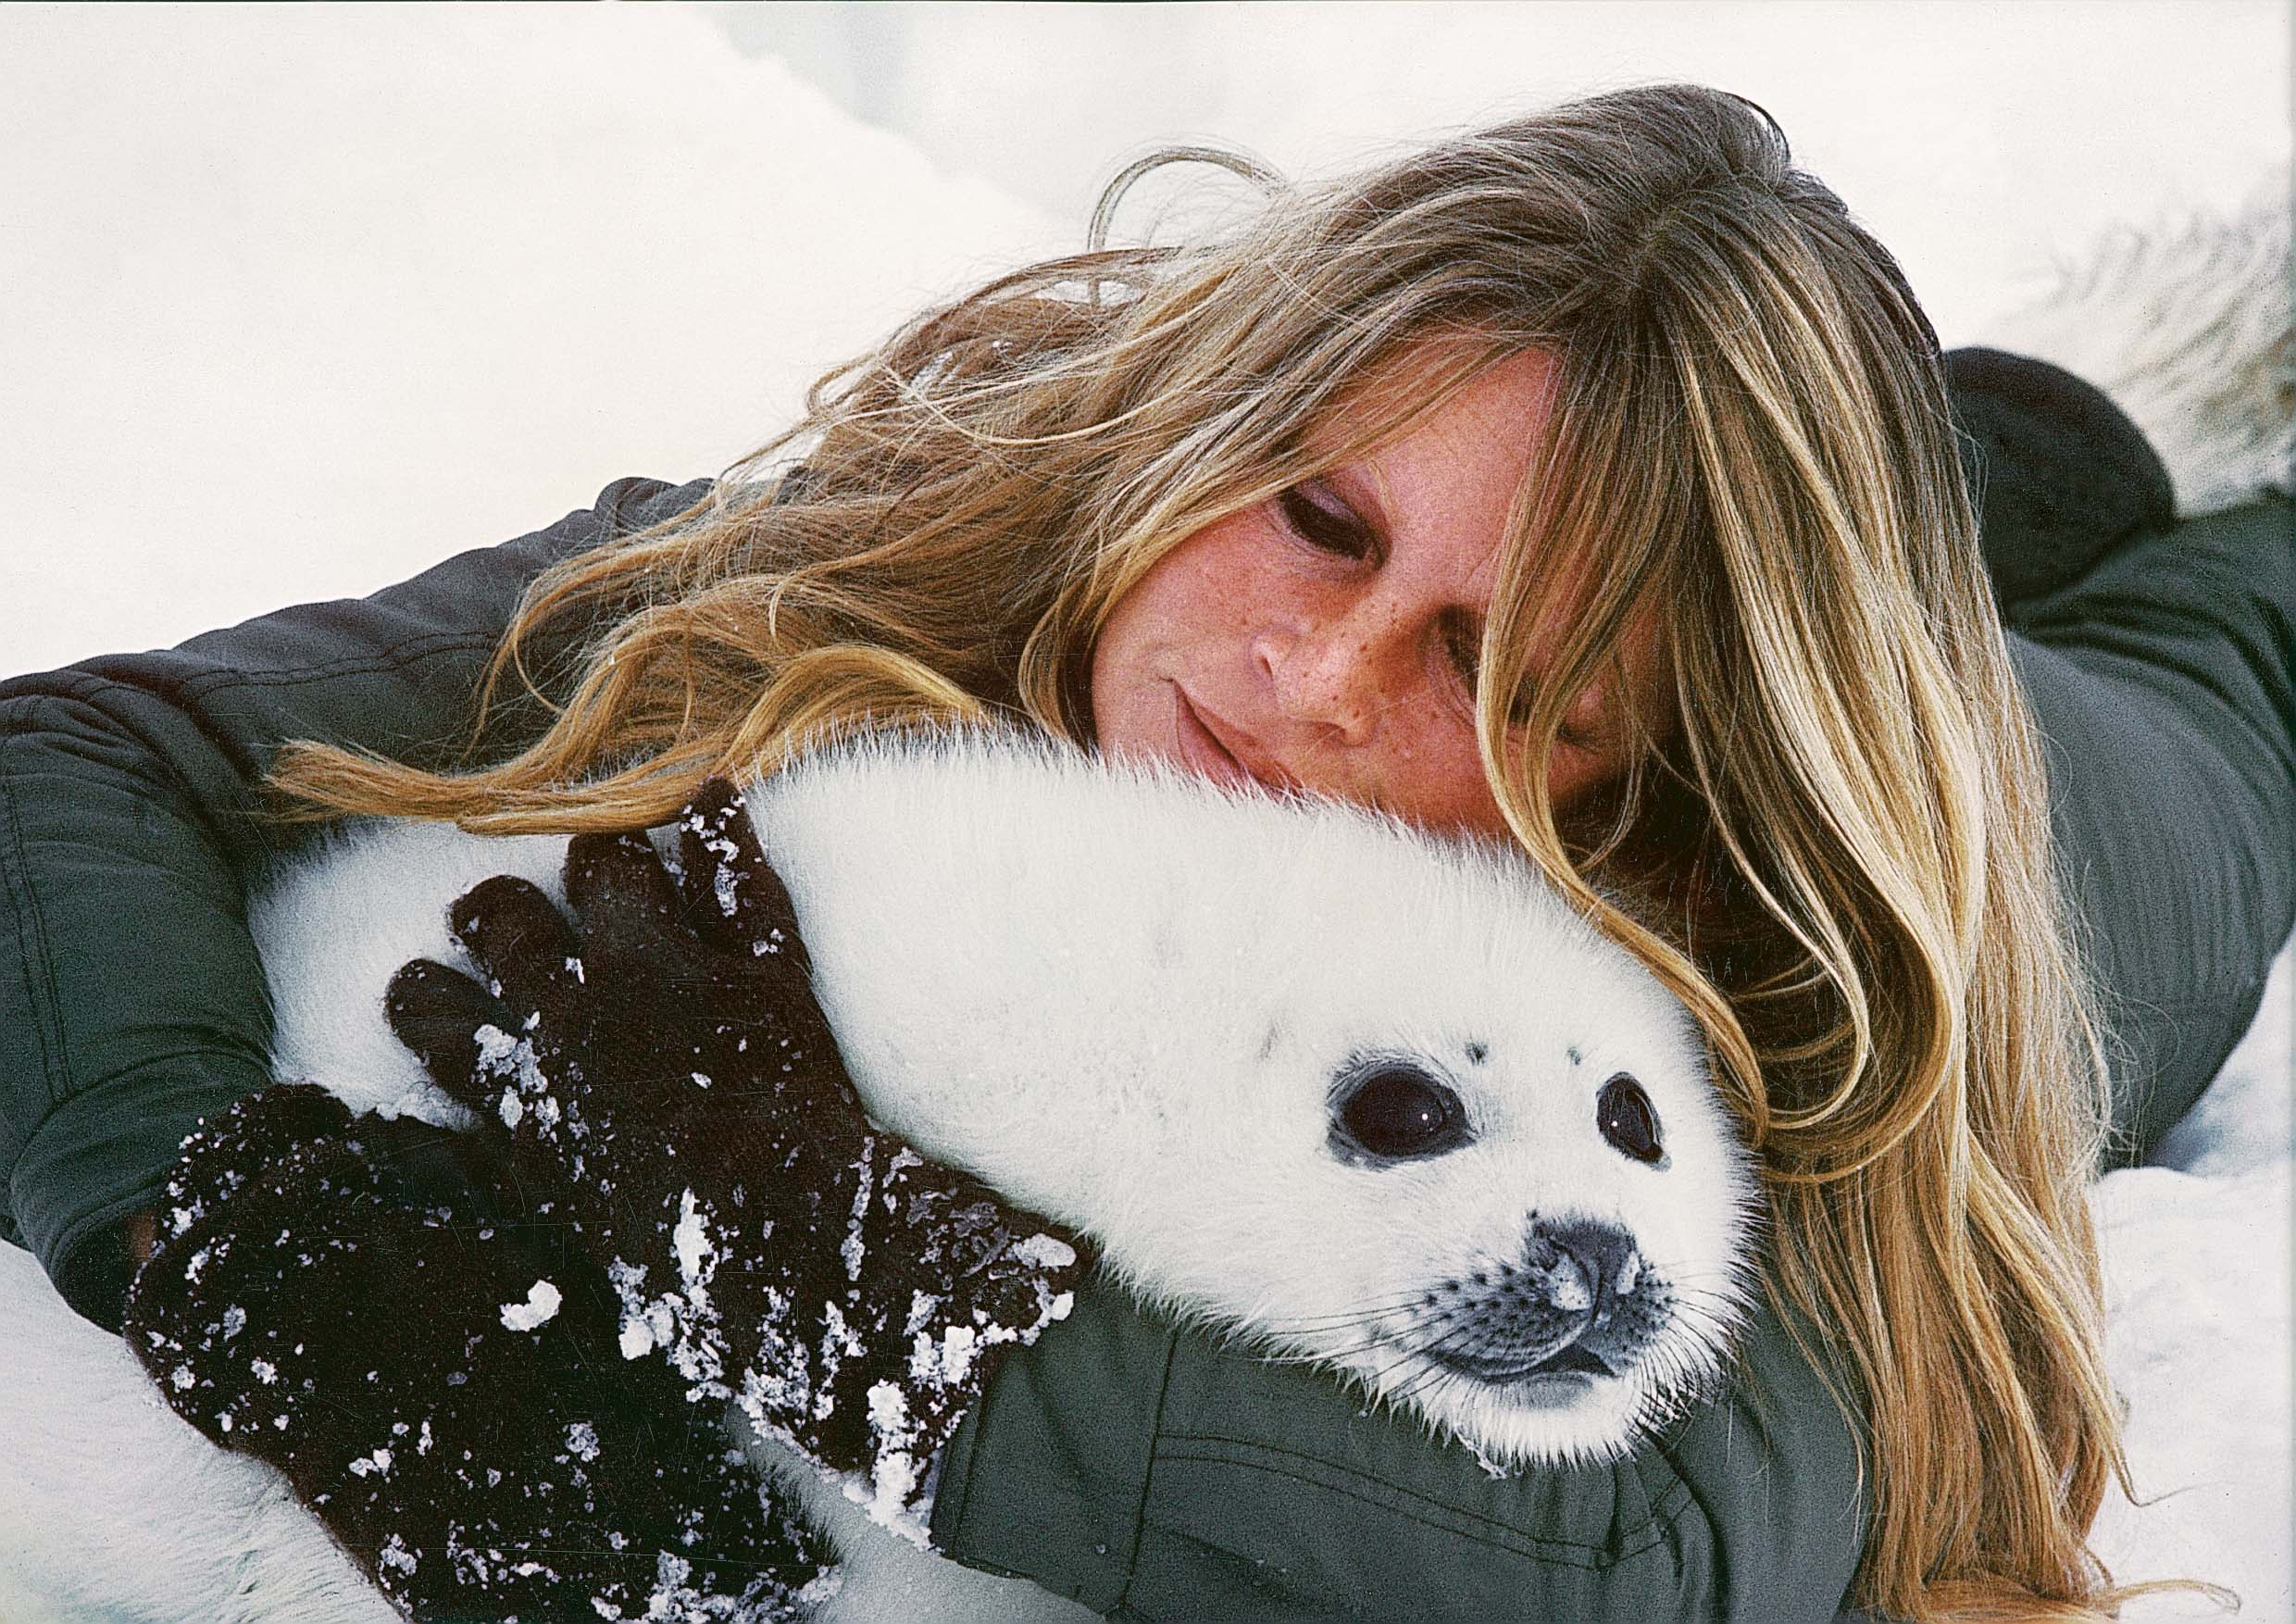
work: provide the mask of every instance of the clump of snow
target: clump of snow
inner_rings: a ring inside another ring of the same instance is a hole
[[[916,1453],[917,1428],[900,1385],[880,1380],[867,1393],[868,1418],[875,1443],[870,1477],[866,1486],[856,1481],[847,1481],[846,1496],[862,1505],[872,1521],[923,1549],[930,1548],[927,1521],[930,1508],[930,1498],[921,1494],[922,1468]]]
[[[984,1339],[972,1326],[954,1325],[946,1327],[939,1342],[920,1332],[913,1343],[909,1370],[912,1380],[924,1386],[956,1386],[966,1380]],[[987,1340],[992,1342],[1010,1339],[1011,1333],[992,1334]]]
[[[590,1421],[571,1423],[566,1430],[565,1439],[567,1450],[577,1459],[587,1462],[595,1460],[600,1452],[600,1445],[594,1427]]]
[[[489,1023],[473,1033],[478,1047],[477,1063],[479,1074],[498,1079],[504,1087],[497,1108],[504,1126],[516,1130],[530,1110],[538,1125],[547,1132],[558,1125],[563,1112],[547,1079],[540,1068],[530,1038],[512,1035]],[[527,1024],[530,1031],[536,1022],[530,1018]]]
[[[805,1615],[809,1617],[837,1598],[844,1591],[845,1570],[842,1566],[826,1568],[795,1594],[794,1599],[799,1605],[809,1610]]]
[[[607,1272],[623,1311],[618,1344],[624,1358],[640,1358],[657,1346],[667,1352],[674,1368],[692,1384],[694,1394],[730,1396],[724,1382],[725,1339],[719,1314],[708,1289],[722,1252],[705,1212],[689,1188],[681,1193],[680,1218],[668,1235],[680,1272],[679,1291],[648,1297],[645,1289],[648,1268],[619,1257],[609,1264]]]
[[[938,1295],[919,1290],[913,1292],[911,1304],[905,1320],[904,1334],[913,1336],[921,1330],[940,1314],[943,1299]]]
[[[501,1305],[501,1321],[506,1329],[518,1331],[532,1331],[555,1317],[563,1303],[561,1292],[548,1280],[539,1280],[530,1287],[525,1304],[505,1304]]]
[[[795,1414],[808,1403],[803,1378],[805,1355],[791,1330],[791,1298],[780,1288],[768,1286],[762,1291],[763,1315],[759,1327],[760,1347],[755,1365],[742,1375],[742,1406],[762,1428],[778,1425],[771,1418]]]
[[[817,1350],[818,1374],[812,1412],[816,1420],[826,1419],[833,1412],[835,1400],[832,1388],[846,1358],[861,1356],[866,1352],[860,1337],[853,1330],[839,1304],[831,1300],[824,1303],[821,1315],[823,1330]]]
[[[379,1474],[387,1474],[393,1464],[393,1452],[387,1446],[377,1446],[369,1455],[356,1458],[349,1463],[349,1468],[354,1475],[363,1477]]]
[[[680,1219],[673,1232],[673,1245],[679,1259],[681,1280],[689,1296],[698,1302],[705,1300],[705,1288],[715,1270],[717,1248],[693,1193],[689,1187],[681,1193]]]
[[[1079,1257],[1073,1247],[1051,1234],[1038,1232],[1014,1244],[1010,1254],[1017,1259],[1032,1267],[1046,1268],[1064,1268],[1074,1266]]]

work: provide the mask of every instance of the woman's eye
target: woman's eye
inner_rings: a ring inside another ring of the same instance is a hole
[[[1276,501],[1287,526],[1303,540],[1318,550],[1349,559],[1361,560],[1374,556],[1375,541],[1366,524],[1342,506],[1327,505],[1309,494],[1305,487],[1292,486],[1281,492]]]
[[[1443,632],[1445,656],[1466,694],[1470,700],[1475,696],[1479,681],[1481,656],[1481,630],[1462,616],[1453,616],[1447,621]]]
[[[1602,708],[1582,696],[1567,713],[1556,734],[1557,742],[1583,752],[1598,752],[1603,745]],[[1470,702],[1474,698],[1479,666],[1479,637],[1470,636],[1462,643],[1454,639],[1451,661],[1458,668]],[[1532,695],[1527,692],[1510,708],[1507,724],[1512,731],[1528,728]]]
[[[1454,674],[1465,703],[1471,707],[1476,701],[1480,669],[1482,631],[1479,624],[1463,615],[1449,619],[1443,631],[1445,658]],[[1578,714],[1587,706],[1583,698],[1556,733],[1559,742],[1586,752],[1596,748],[1598,739],[1586,719]],[[1510,729],[1522,729],[1529,724],[1530,696],[1527,692],[1511,707],[1507,722]]]

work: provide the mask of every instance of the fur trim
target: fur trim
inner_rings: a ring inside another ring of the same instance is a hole
[[[2284,169],[2267,180],[2246,206],[2223,217],[2198,216],[2180,227],[2119,231],[2098,242],[2083,261],[2064,268],[2051,294],[2003,319],[1983,342],[2051,361],[2105,390],[2138,424],[2171,470],[2179,516],[2192,518],[2272,493],[2296,494],[2296,294],[2291,291],[2290,180]]]

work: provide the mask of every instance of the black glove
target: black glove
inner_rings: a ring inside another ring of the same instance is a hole
[[[526,1215],[484,1142],[407,1120],[355,1119],[330,1093],[282,1084],[240,1104],[191,1139],[170,1187],[172,1232],[133,1282],[124,1336],[171,1405],[216,1443],[268,1460],[383,1592],[415,1618],[767,1619],[800,1617],[793,1592],[830,1560],[817,1542],[764,1504],[755,1476],[729,1453],[718,1415],[690,1412],[680,1383],[656,1363],[625,1364],[615,1348],[619,1308],[608,1283],[547,1211]]]
[[[2124,544],[2174,524],[2174,488],[2165,466],[2138,428],[2103,392],[2048,362],[1977,346],[1947,353],[1944,365],[1953,416],[1961,431],[1965,469],[1978,498],[1981,548],[1997,600],[2005,611],[2071,584]]]
[[[444,1088],[505,1136],[521,1183],[566,1218],[619,1291],[623,1353],[663,1347],[696,1394],[734,1393],[754,1418],[828,1466],[869,1477],[880,1515],[918,1504],[930,1457],[953,1431],[1006,1348],[1029,1343],[1062,1313],[1080,1267],[1070,1236],[1006,1206],[975,1179],[925,1161],[867,1121],[813,993],[789,894],[762,856],[739,797],[718,781],[680,816],[675,881],[643,837],[580,837],[568,849],[566,885],[574,925],[535,887],[507,877],[485,881],[455,906],[452,925],[493,986],[431,962],[402,969],[385,1002],[393,1027]]]

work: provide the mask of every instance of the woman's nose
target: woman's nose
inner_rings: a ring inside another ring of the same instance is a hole
[[[1255,655],[1270,683],[1278,710],[1291,720],[1329,731],[1348,745],[1364,744],[1376,733],[1380,714],[1395,701],[1395,680],[1380,627],[1358,615],[1264,632],[1255,640]]]

